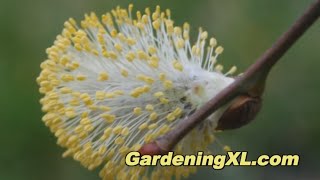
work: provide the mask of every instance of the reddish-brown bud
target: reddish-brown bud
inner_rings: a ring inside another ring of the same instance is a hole
[[[159,147],[159,146],[156,142],[153,142],[146,144],[142,146],[139,150],[140,154],[143,155],[161,155],[166,154],[166,151]]]
[[[261,108],[262,104],[262,101],[260,97],[252,97],[248,95],[240,95],[235,99],[231,105],[224,113],[218,122],[217,130],[221,130],[236,129],[241,127],[247,124],[253,120],[258,113]]]

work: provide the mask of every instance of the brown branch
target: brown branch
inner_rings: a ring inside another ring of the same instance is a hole
[[[175,145],[195,127],[222,106],[242,93],[256,93],[252,96],[258,96],[262,95],[266,78],[269,72],[274,65],[287,51],[306,31],[317,19],[320,15],[320,0],[316,0],[304,14],[292,25],[290,29],[286,32],[274,43],[272,47],[267,50],[257,61],[246,70],[243,75],[238,77],[235,81],[214,97],[187,119],[180,122],[176,128],[159,138],[154,142],[144,145],[140,151],[144,154],[163,154],[173,149]]]

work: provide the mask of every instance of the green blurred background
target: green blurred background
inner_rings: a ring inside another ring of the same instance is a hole
[[[0,159],[0,180],[71,180],[75,179],[92,180],[98,179],[98,172],[90,172],[71,159],[62,159],[60,154],[64,151],[55,144],[55,139],[41,121],[42,112],[40,111],[38,87],[35,80],[40,71],[39,64],[46,58],[45,49],[51,45],[57,34],[61,32],[64,21],[70,17],[74,17],[78,20],[82,19],[84,13],[94,11],[100,14],[110,10],[117,5],[127,6],[130,1],[126,0],[24,0],[0,0]],[[300,154],[300,165],[296,167],[228,167],[220,171],[216,171],[209,168],[200,168],[197,174],[193,175],[190,179],[204,178],[209,179],[320,179],[319,165],[320,139],[319,121],[320,95],[319,67],[320,63],[320,22],[317,22],[282,59],[273,70],[269,78],[264,99],[264,106],[261,112],[253,123],[241,129],[220,134],[221,141],[229,145],[235,150],[247,150],[251,158],[261,154]],[[133,1],[136,9],[142,10],[148,6],[154,8],[156,4],[161,4],[162,9],[171,8],[176,24],[181,24],[185,21],[189,21],[193,28],[193,36],[200,25],[207,30],[210,35],[214,35],[225,48],[225,52],[220,58],[228,68],[235,63],[241,71],[245,70],[262,52],[272,44],[275,40],[304,10],[313,0],[244,0],[240,1],[230,0],[177,0],[173,1],[157,0]]]

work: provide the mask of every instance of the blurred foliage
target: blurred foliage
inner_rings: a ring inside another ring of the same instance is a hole
[[[65,160],[61,158],[62,149],[56,146],[54,137],[41,121],[42,112],[40,111],[38,87],[35,80],[40,71],[39,64],[46,58],[45,49],[51,45],[57,34],[61,32],[65,20],[70,17],[81,20],[85,12],[95,11],[99,15],[118,5],[127,6],[130,1],[126,0],[58,0],[54,1],[44,0],[27,0],[23,1],[15,0],[0,0],[0,153],[0,180],[42,180],[99,179],[97,173],[88,171],[70,158]],[[189,179],[206,178],[245,179],[320,179],[319,159],[316,155],[320,150],[319,96],[320,88],[319,74],[320,58],[319,48],[320,38],[320,22],[317,22],[303,37],[283,58],[274,69],[269,77],[264,100],[264,106],[256,121],[241,129],[223,133],[219,135],[222,142],[228,144],[235,150],[247,150],[251,158],[261,154],[300,154],[300,167],[228,167],[220,171],[216,171],[209,168],[200,168],[199,172]],[[210,35],[214,35],[225,48],[225,53],[219,58],[228,67],[234,64],[238,66],[241,72],[246,69],[262,52],[272,44],[275,40],[304,10],[313,0],[264,0],[244,0],[240,1],[206,0],[197,1],[189,0],[177,0],[173,1],[157,0],[141,0],[135,3],[135,9],[143,10],[147,6],[154,8],[156,4],[161,4],[162,9],[169,8],[173,11],[173,17],[177,25],[187,21],[192,25],[193,35],[197,34],[197,28],[201,26],[208,31]]]

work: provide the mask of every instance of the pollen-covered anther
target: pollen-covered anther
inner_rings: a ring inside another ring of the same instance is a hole
[[[167,89],[171,89],[173,86],[173,82],[170,80],[166,80],[163,82],[163,86]]]
[[[106,122],[111,123],[116,119],[116,116],[111,114],[103,114],[100,116],[104,119],[105,119]]]
[[[145,93],[149,92],[150,88],[148,85],[146,85],[144,86],[135,88],[135,89],[130,92],[130,95],[135,98],[137,98],[144,93]]]
[[[151,67],[154,68],[158,68],[159,66],[159,62],[155,60],[151,60],[148,62]]]
[[[100,72],[97,80],[100,81],[105,81],[109,79],[109,76],[107,72],[101,72],[101,74]]]
[[[194,54],[196,56],[200,56],[201,54],[201,48],[194,45],[192,48],[192,54]]]
[[[102,106],[98,106],[98,109],[105,112],[108,111],[112,110],[111,109],[111,108],[107,106],[101,105]]]
[[[162,104],[168,104],[169,103],[169,99],[168,99],[164,97],[160,97],[159,100]]]
[[[174,68],[179,71],[183,71],[183,66],[179,61],[175,60],[174,59],[173,64]]]
[[[84,93],[80,95],[80,99],[87,105],[92,105],[93,104],[93,100],[91,98],[89,94],[85,93]]]
[[[222,72],[224,68],[221,64],[217,64],[215,67],[215,70],[218,72]]]
[[[215,49],[215,53],[219,55],[220,54],[224,51],[224,48],[220,46],[219,46]]]
[[[127,40],[127,44],[131,46],[132,46],[136,44],[136,40],[130,37],[128,37]]]
[[[232,66],[227,73],[224,74],[227,75],[232,75],[237,71],[237,67],[236,66]]]
[[[159,74],[159,78],[161,81],[165,81],[166,80],[166,76],[165,73],[161,73]]]
[[[69,82],[74,80],[74,76],[70,74],[64,74],[61,76],[61,80],[65,82]]]
[[[154,54],[158,51],[157,50],[155,47],[151,46],[148,47],[148,51],[150,54]]]
[[[176,119],[176,117],[173,113],[169,113],[166,117],[168,121],[172,121]]]
[[[144,123],[140,125],[139,128],[140,131],[145,129],[149,126],[148,125],[147,123]]]
[[[133,111],[134,114],[136,115],[140,115],[142,113],[142,109],[139,107],[135,107]]]
[[[176,45],[177,49],[181,49],[182,48],[185,46],[185,41],[181,38],[180,38],[176,41]]]
[[[172,35],[172,34],[174,31],[173,21],[171,20],[166,20],[165,22],[167,30],[168,35]]]
[[[154,106],[150,104],[147,104],[145,108],[147,111],[153,111],[154,110]]]
[[[135,53],[130,51],[130,52],[127,53],[126,56],[125,56],[128,61],[131,62],[134,60],[136,56]]]
[[[72,118],[76,117],[76,113],[74,109],[70,107],[65,109],[65,114],[68,118]]]
[[[103,134],[100,139],[103,140],[108,139],[106,138],[110,138],[109,137],[112,133],[112,128],[109,127],[107,128],[103,131]]]
[[[124,143],[124,141],[123,137],[120,137],[116,138],[114,142],[116,145],[120,145]]]
[[[76,79],[79,81],[83,81],[87,79],[87,76],[80,74],[76,76]]]
[[[113,60],[117,60],[118,58],[118,57],[117,53],[113,51],[109,51],[108,54],[109,57]]]
[[[182,114],[183,110],[182,109],[178,107],[179,108],[177,108],[173,111],[173,115],[177,117],[178,117]]]
[[[105,92],[103,91],[96,91],[96,92],[95,96],[97,100],[103,100],[107,97],[105,97]]]
[[[149,84],[153,84],[154,83],[154,79],[152,77],[141,74],[139,74],[138,76],[137,74],[137,79],[138,79],[145,82]]]
[[[121,75],[125,77],[128,77],[128,71],[125,69],[121,69]]]
[[[216,46],[217,44],[217,40],[215,38],[211,38],[209,43],[212,48]]]
[[[138,58],[141,60],[148,60],[149,57],[147,53],[142,50],[138,50],[137,53]]]
[[[123,128],[123,130],[121,131],[121,135],[125,136],[129,135],[130,131],[128,127],[127,127]]]
[[[209,32],[205,31],[201,33],[200,37],[203,41],[204,40],[208,38],[208,33]]]
[[[182,32],[182,31],[181,27],[174,27],[174,34],[177,36],[181,36]]]
[[[120,52],[122,51],[122,46],[120,44],[116,43],[114,46],[115,49]]]
[[[151,123],[148,127],[149,130],[152,130],[156,128],[157,127],[157,123],[153,123],[152,125]]]
[[[158,118],[158,114],[156,112],[152,112],[149,117],[151,121],[153,121],[157,119]]]
[[[155,93],[154,92],[154,96],[158,98],[162,97],[163,95],[164,97],[164,93],[160,91]]]

